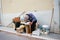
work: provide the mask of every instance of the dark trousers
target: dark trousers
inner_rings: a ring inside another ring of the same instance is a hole
[[[16,22],[14,23],[15,25],[15,31],[17,27],[18,28],[20,26],[20,22]]]
[[[17,28],[21,26],[19,25],[25,25],[20,23],[21,22],[16,22],[14,23],[15,25],[15,31],[16,29]],[[26,31],[25,27],[24,29],[23,27],[24,31],[25,33]]]
[[[33,24],[31,26],[31,32],[33,32],[35,30],[37,21],[33,22]]]

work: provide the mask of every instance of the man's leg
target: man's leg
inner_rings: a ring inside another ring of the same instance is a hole
[[[17,32],[23,32],[25,30],[22,30],[26,27],[24,25],[20,25],[20,27],[16,28]]]
[[[18,28],[20,26],[20,22],[16,22],[14,23],[15,25],[15,31],[17,27]]]
[[[33,22],[33,24],[31,26],[31,32],[33,32],[34,31],[36,27],[36,22],[38,21]]]
[[[35,30],[35,28],[36,24],[32,24],[31,28],[31,32]]]

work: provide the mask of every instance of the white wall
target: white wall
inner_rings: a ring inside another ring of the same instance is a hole
[[[0,25],[1,23],[1,0],[0,1]]]
[[[1,7],[1,0],[0,1],[0,9]]]
[[[18,13],[6,13],[2,15],[2,25],[5,26],[9,25],[12,21],[12,20],[14,17],[18,17],[22,12]]]
[[[41,25],[45,24],[50,25],[51,16],[52,12],[51,10],[45,10],[47,11],[43,10],[45,11],[39,11],[35,12],[31,11],[27,11],[26,13],[32,12],[34,14]],[[19,13],[14,13],[16,14],[12,13],[5,13],[4,15],[3,13],[2,23],[5,27],[6,26],[10,23],[11,23],[12,19],[13,18],[21,14]]]
[[[53,22],[52,27],[50,27],[54,30],[50,30],[55,33],[59,33],[59,0],[54,0],[54,11]]]
[[[45,25],[50,25],[51,18],[52,12],[52,10],[46,10],[42,11],[35,11],[37,12],[31,11],[30,13],[33,13],[36,17],[38,21],[39,24],[42,25],[47,24]],[[29,12],[30,11],[27,12],[28,14]]]
[[[54,25],[55,23],[54,31],[55,33],[59,33],[59,0],[55,0],[54,3]]]
[[[60,14],[60,0],[59,1],[59,16]],[[60,28],[60,21],[59,22],[59,30]],[[60,16],[59,19],[60,20]]]
[[[3,13],[15,13],[23,11],[26,11],[31,10],[29,11],[33,10],[31,11],[36,10],[51,10],[52,9],[54,5],[53,4],[53,0],[2,0]]]

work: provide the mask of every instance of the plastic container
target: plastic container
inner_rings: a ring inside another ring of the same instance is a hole
[[[41,32],[39,33],[44,34],[48,34],[50,30],[50,27],[47,25],[40,25],[39,28]]]

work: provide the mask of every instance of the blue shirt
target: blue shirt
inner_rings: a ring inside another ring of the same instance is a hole
[[[29,16],[29,19],[27,19],[31,22],[33,22],[37,21],[36,17],[31,13],[27,14],[25,14]]]

